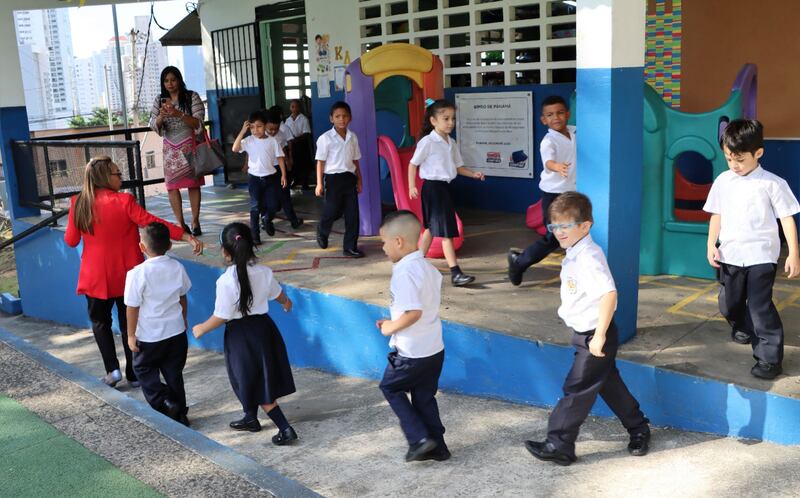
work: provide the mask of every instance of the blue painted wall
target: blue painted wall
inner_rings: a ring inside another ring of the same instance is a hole
[[[783,444],[800,444],[800,427],[796,422],[800,407],[800,401],[710,380],[620,360],[618,367],[653,424],[741,437],[764,439]],[[572,348],[535,342],[445,321],[446,362],[441,381],[444,390],[540,406],[552,406],[561,395],[561,385],[573,358]],[[377,379],[383,374],[388,341],[374,327],[375,320],[388,314],[385,308],[336,296],[285,286],[285,290],[296,306],[288,315],[276,305],[270,310],[286,341],[292,363],[299,367],[313,367],[339,374]],[[62,231],[46,229],[18,246],[23,306],[26,315],[88,328],[85,300],[74,295],[79,263],[78,251],[64,245]],[[194,286],[189,294],[189,323],[194,324],[206,319],[213,310],[215,280],[223,270],[196,263],[183,261]],[[222,351],[223,333],[219,329],[198,340],[190,338],[192,346]],[[603,416],[612,415],[607,407],[600,401],[593,413]],[[390,267],[387,262],[385,269],[388,286]]]

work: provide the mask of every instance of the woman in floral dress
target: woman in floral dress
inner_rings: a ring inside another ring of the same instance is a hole
[[[196,237],[202,234],[199,219],[201,196],[200,187],[205,184],[203,177],[195,178],[193,168],[184,157],[184,153],[191,151],[193,134],[201,133],[205,114],[204,106],[198,94],[187,89],[180,70],[173,66],[168,66],[161,72],[161,95],[153,104],[149,125],[157,133],[163,137],[163,160],[165,181],[170,203],[178,225]],[[192,223],[191,228],[185,223],[180,189],[187,188],[192,212]]]

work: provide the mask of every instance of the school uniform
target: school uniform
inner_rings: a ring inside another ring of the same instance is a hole
[[[236,267],[231,265],[216,282],[216,297],[213,315],[227,321],[225,326],[224,347],[225,362],[231,385],[243,408],[246,420],[256,419],[258,406],[272,403],[279,398],[295,392],[295,386],[286,348],[280,332],[268,314],[270,300],[276,299],[281,293],[281,289],[270,268],[262,265],[249,265],[247,269],[253,295],[253,301],[248,315],[243,317],[238,308],[240,293]]]
[[[286,170],[287,175],[286,182],[286,187],[279,187],[279,204],[288,220],[294,225],[298,223],[298,218],[294,209],[292,200],[290,187],[293,176],[287,165]],[[288,146],[289,142],[289,138],[283,130],[284,126],[282,125],[278,132],[271,137],[278,142],[279,147],[283,152]],[[275,156],[273,166],[277,169],[279,166],[277,158]]]
[[[772,293],[780,250],[778,226],[776,219],[794,215],[800,212],[800,206],[785,180],[765,170],[760,165],[746,176],[741,176],[729,170],[722,173],[714,181],[703,210],[720,216],[719,253],[720,268],[719,272],[720,292],[718,297],[720,310],[733,329],[732,333],[738,330],[754,336],[752,340],[753,356],[758,360],[779,366],[783,360],[784,333],[780,316],[772,301]]]
[[[125,285],[124,301],[126,306],[138,307],[139,311],[136,332],[137,344],[140,351],[133,354],[133,367],[146,400],[156,410],[165,412],[164,402],[167,398],[180,407],[180,413],[187,414],[186,401],[182,372],[186,361],[188,346],[185,323],[180,298],[188,293],[191,283],[183,266],[176,260],[166,255],[148,258],[148,259],[128,272]],[[166,383],[161,382],[162,375]]]
[[[285,119],[284,123],[287,130],[294,163],[294,169],[295,187],[299,184],[304,188],[308,188],[309,184],[309,178],[312,174],[313,167],[311,159],[311,147],[310,138],[311,128],[308,118],[301,113],[294,117],[290,116]]]
[[[305,134],[311,133],[310,123],[307,117],[304,114],[300,113],[295,117],[289,115],[284,121],[287,128],[289,128],[291,132],[293,137],[299,137]]]
[[[576,351],[572,366],[563,385],[564,396],[560,399],[549,418],[547,440],[560,452],[575,459],[575,444],[580,427],[588,415],[599,394],[619,419],[631,435],[649,433],[648,421],[620,376],[615,360],[619,343],[617,327],[612,320],[607,331],[603,358],[591,355],[588,345],[594,335],[599,320],[599,304],[602,297],[616,288],[603,251],[592,239],[590,235],[586,236],[567,250],[561,268],[561,305],[557,311],[561,319],[574,330],[572,343]]]
[[[357,244],[359,228],[359,215],[356,168],[354,162],[362,158],[357,137],[353,132],[348,129],[343,139],[334,127],[317,138],[317,145],[316,160],[325,162],[324,169],[324,179],[325,199],[322,217],[319,224],[318,235],[327,240],[334,221],[343,215],[345,220],[345,232],[343,246],[343,250],[357,250]]]
[[[260,231],[259,220],[263,219],[265,225],[271,223],[278,209],[279,204],[281,172],[275,167],[278,163],[278,158],[285,156],[275,137],[266,136],[262,139],[251,135],[242,140],[240,153],[248,153],[248,189],[250,196],[250,224],[254,239],[260,240]]]
[[[577,161],[576,130],[575,126],[567,126],[570,136],[566,137],[560,132],[550,129],[540,143],[540,151],[543,167],[539,184],[539,188],[541,192],[541,206],[545,225],[550,224],[549,206],[560,193],[576,190],[576,171]],[[521,272],[540,261],[559,247],[559,243],[553,234],[547,231],[543,237],[526,248],[517,258],[516,265]],[[567,177],[562,177],[559,173],[550,170],[545,166],[548,161],[570,164]]]
[[[434,130],[419,141],[410,162],[418,166],[419,176],[424,180],[421,192],[421,199],[423,214],[423,225],[435,237],[453,238],[459,236],[455,209],[449,187],[449,183],[458,175],[457,169],[463,165],[463,160],[455,140],[451,138],[446,139]]]
[[[444,345],[442,339],[442,328],[439,312],[441,293],[442,275],[424,257],[419,250],[405,256],[393,266],[390,288],[391,298],[390,311],[392,320],[397,320],[405,311],[422,310],[422,316],[417,322],[391,336],[389,344],[393,351],[388,354],[388,363],[379,387],[400,421],[401,428],[409,444],[413,445],[424,438],[429,438],[437,442],[439,452],[447,449],[443,436],[445,429],[441,422],[435,397],[444,359]],[[406,393],[410,393],[410,401]]]

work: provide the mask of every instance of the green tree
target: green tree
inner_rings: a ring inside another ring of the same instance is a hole
[[[87,123],[85,119],[82,115],[71,117],[68,123],[68,124],[70,128],[80,128],[88,126]]]

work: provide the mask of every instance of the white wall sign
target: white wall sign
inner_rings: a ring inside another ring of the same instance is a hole
[[[468,93],[456,94],[457,120],[457,138],[461,154],[466,166],[490,176],[533,178],[533,134],[534,130],[531,92],[498,92],[496,93]]]

